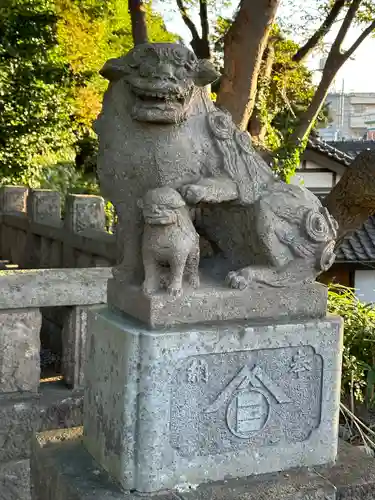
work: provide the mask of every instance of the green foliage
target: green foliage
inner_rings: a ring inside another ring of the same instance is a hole
[[[302,63],[294,63],[293,57],[298,48],[297,44],[283,34],[278,26],[274,24],[270,37],[272,45],[271,49],[273,54],[271,75],[266,77],[266,58],[264,58],[258,82],[258,89],[254,112],[263,131],[260,145],[275,153],[275,159],[274,163],[276,172],[286,181],[292,176],[298,166],[306,144],[306,141],[298,147],[289,147],[288,141],[296,127],[300,113],[307,109],[310,104],[316,88],[312,81],[312,72]],[[223,62],[222,58],[224,37],[231,25],[231,19],[219,17],[216,24],[215,31],[213,35],[214,57],[216,63],[219,67]],[[318,116],[318,125],[328,119],[325,110]]]
[[[32,172],[45,163],[56,162],[63,158],[74,158],[74,151],[72,145],[75,139],[71,125],[72,103],[69,93],[70,73],[57,44],[55,29],[57,17],[53,2],[49,0],[3,0],[0,7],[0,94],[1,98],[0,129],[0,175],[9,178],[20,178],[25,171]]]
[[[288,142],[282,144],[279,148],[275,153],[273,159],[273,167],[276,174],[285,182],[289,183],[291,178],[301,163],[301,160],[306,147],[307,139],[298,146],[299,147],[289,145]]]
[[[348,395],[359,402],[366,402],[372,405],[374,397],[373,393],[375,381],[375,309],[372,305],[362,303],[355,295],[354,290],[340,285],[330,285],[329,290],[329,300],[328,304],[329,312],[333,314],[342,316],[344,320],[344,342],[343,359],[342,382],[342,391],[345,396],[349,396]]]
[[[56,179],[58,190],[64,181],[70,183],[77,181],[79,190],[85,183],[85,174],[94,172],[96,139],[91,129],[92,122],[100,110],[102,96],[107,84],[97,73],[106,60],[128,51],[132,46],[131,24],[127,3],[123,0],[11,0],[3,0],[0,5],[0,171],[1,183],[20,183],[33,187],[49,185]],[[151,41],[171,41],[177,38],[166,31],[162,18],[152,10],[152,5],[147,3],[147,21]],[[74,173],[76,155],[79,159],[78,172]],[[56,176],[51,172],[56,164]],[[60,172],[66,170],[65,178]]]

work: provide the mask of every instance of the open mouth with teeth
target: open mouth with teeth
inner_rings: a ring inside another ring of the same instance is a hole
[[[130,88],[134,98],[132,113],[134,119],[146,122],[175,123],[182,120],[187,111],[188,105],[192,97],[192,89],[180,89],[175,86],[167,87],[166,86],[160,87],[150,85],[148,88],[130,84]]]
[[[177,104],[183,106],[185,102],[186,96],[180,94],[174,93],[160,92],[147,91],[133,88],[132,90],[136,97],[138,101],[140,101],[146,105],[148,104],[152,106],[160,104],[163,105]]]
[[[133,94],[136,96],[137,104],[141,104],[145,106],[156,107],[160,106],[165,107],[176,106],[183,106],[185,102],[187,96],[180,93],[174,92],[161,91],[153,90],[146,90],[133,87],[132,90]]]

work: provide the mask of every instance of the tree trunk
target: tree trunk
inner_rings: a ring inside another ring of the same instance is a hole
[[[336,20],[341,11],[345,7],[346,0],[335,0],[329,12],[321,25],[310,38],[296,53],[293,58],[293,62],[300,62],[308,56],[317,45],[324,37],[329,31]]]
[[[326,66],[323,72],[321,80],[310,104],[306,111],[301,114],[298,124],[288,141],[288,145],[297,147],[307,139],[313,127],[317,117],[324,104],[327,95],[331,84],[337,72],[341,65],[341,63],[334,60],[331,61],[327,60]]]
[[[323,202],[339,225],[338,237],[340,241],[347,235],[362,225],[367,220],[369,216],[375,213],[375,151],[364,151],[354,159],[353,163],[347,169],[339,182],[328,195]]]
[[[208,39],[197,37],[193,37],[190,43],[194,52],[198,58],[199,59],[210,59],[211,57],[210,48],[209,44]]]
[[[131,17],[132,31],[133,41],[135,45],[143,44],[148,42],[148,37],[146,19],[146,11],[143,0],[128,0],[128,9]]]
[[[190,16],[183,0],[176,0],[177,5],[183,21],[190,31],[192,36],[192,39],[190,43],[195,54],[200,59],[211,59],[211,54],[209,40],[209,26],[208,17],[207,0],[199,0],[199,14],[202,31],[202,36],[199,35],[197,28]]]
[[[263,55],[263,60],[260,72],[260,80],[258,77],[258,85],[270,86],[271,79],[275,56],[275,51],[274,44],[276,40],[274,39],[269,41],[268,45]],[[260,115],[259,109],[255,106],[248,125],[248,130],[255,144],[261,144],[264,142],[267,130],[267,125]],[[258,88],[257,96],[259,97],[259,90]]]
[[[267,44],[272,26],[280,0],[241,0],[239,11],[224,40],[224,69],[217,101],[218,105],[225,108],[231,113],[234,120],[241,130],[246,130],[249,120],[254,108],[259,73],[263,54]]]

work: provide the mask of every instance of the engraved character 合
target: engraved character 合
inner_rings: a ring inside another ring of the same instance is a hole
[[[227,426],[230,432],[237,437],[244,439],[250,438],[253,433],[262,430],[266,424],[269,418],[271,409],[269,395],[272,395],[278,404],[291,403],[290,399],[274,381],[258,366],[254,366],[251,370],[248,366],[244,366],[233,379],[218,396],[204,411],[208,414],[217,412],[222,405],[226,406],[226,420]]]
[[[190,364],[187,370],[187,379],[188,383],[195,384],[201,382],[208,383],[208,368],[207,364],[205,360],[200,360],[194,359]]]

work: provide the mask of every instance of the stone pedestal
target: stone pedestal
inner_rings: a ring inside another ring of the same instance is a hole
[[[161,328],[184,324],[191,324],[211,322],[246,320],[275,322],[325,318],[327,303],[327,287],[317,282],[286,288],[268,288],[258,287],[251,290],[241,290],[229,288],[203,279],[198,289],[188,288],[181,297],[173,297],[164,293],[146,296],[139,287],[124,286],[112,278],[108,282],[108,304],[115,310],[123,311],[153,328]]]
[[[261,474],[293,468],[331,463],[336,460],[338,428],[342,343],[342,320],[335,317],[304,322],[254,326],[245,322],[230,322],[210,326],[202,324],[152,332],[124,315],[117,315],[103,307],[89,312],[83,444],[94,458],[123,489],[151,492],[237,477]]]

